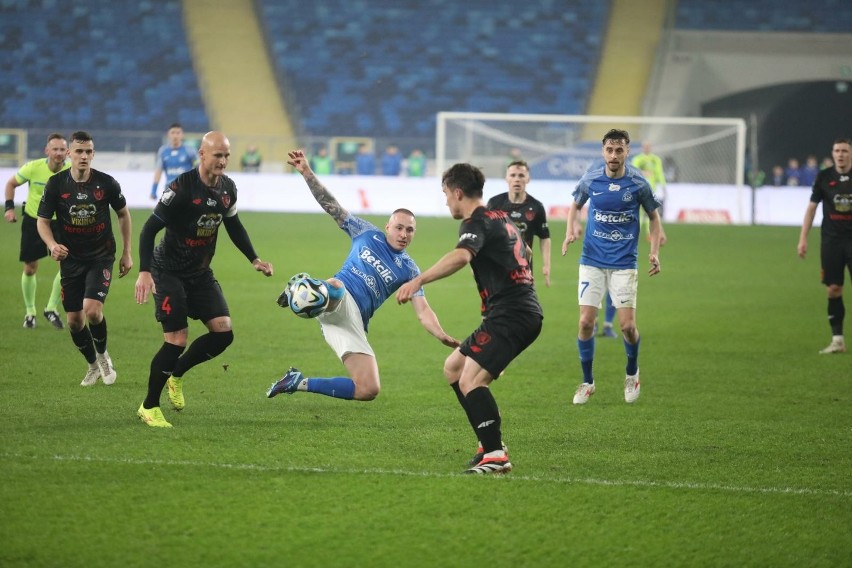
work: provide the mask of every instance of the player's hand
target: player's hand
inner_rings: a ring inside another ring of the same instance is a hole
[[[52,259],[59,261],[64,260],[68,255],[68,250],[66,246],[58,243],[53,245],[50,249],[50,254]]]
[[[17,221],[16,215],[15,213],[15,209],[8,209],[10,210],[6,210],[4,216],[6,221],[10,223],[16,223]]]
[[[562,256],[564,256],[567,254],[568,246],[574,242],[575,242],[576,238],[573,232],[569,232],[566,236],[565,240],[563,242],[561,250]]]
[[[123,255],[122,256],[119,263],[120,272],[118,278],[122,278],[128,274],[133,266],[133,262],[131,254]]]
[[[807,241],[800,241],[797,248],[797,252],[799,257],[803,259],[807,258],[806,257],[808,246]]]
[[[661,272],[659,257],[657,255],[649,254],[649,260],[651,267],[648,272],[649,276],[653,276]]]
[[[271,263],[263,261],[257,259],[252,263],[256,271],[262,272],[265,276],[269,277],[273,275],[273,267]]]
[[[303,151],[301,150],[296,150],[288,152],[289,161],[288,159],[287,164],[291,166],[304,175],[311,172],[310,164]]]
[[[444,334],[439,340],[446,346],[453,348],[460,346],[460,341],[448,335]]]
[[[397,291],[396,297],[398,304],[404,304],[411,300],[413,295],[422,287],[416,279],[407,282],[400,287]]]
[[[140,271],[135,286],[135,297],[137,304],[142,304],[147,302],[149,295],[155,291],[155,287],[153,279],[150,272]]]

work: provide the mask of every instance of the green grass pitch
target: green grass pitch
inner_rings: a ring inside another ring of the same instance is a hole
[[[821,356],[816,353],[829,342],[824,289],[819,282],[818,229],[811,233],[811,256],[803,262],[796,255],[797,227],[668,226],[660,276],[645,276],[647,243],[641,243],[638,324],[641,335],[642,396],[634,406],[623,403],[624,351],[620,340],[598,340],[595,367],[598,392],[584,408],[570,404],[580,373],[576,343],[576,286],[579,245],[559,257],[564,221],[553,222],[553,284],[538,289],[546,316],[542,336],[493,386],[515,471],[501,478],[459,476],[476,443],[441,369],[447,350],[420,327],[411,307],[389,301],[373,319],[369,334],[380,365],[384,390],[375,402],[360,403],[304,394],[265,399],[265,389],[292,364],[310,375],[336,375],[344,370],[320,336],[317,322],[297,318],[274,304],[285,280],[299,270],[326,278],[339,268],[349,240],[326,215],[243,213],[242,217],[261,257],[275,264],[273,279],[255,273],[222,232],[213,267],[230,303],[236,342],[221,356],[189,372],[185,381],[187,408],[178,415],[162,396],[163,408],[174,429],[147,429],[134,415],[145,394],[149,361],[163,339],[151,305],[137,306],[132,295],[137,272],[114,283],[106,305],[110,351],[119,375],[115,385],[81,388],[85,365],[66,332],[57,332],[39,315],[38,329],[24,331],[18,256],[19,226],[3,223],[0,366],[0,566],[128,567],[139,566],[590,566],[849,566],[852,561],[852,354]],[[479,301],[469,269],[427,287],[427,297],[449,333],[462,339],[477,325]],[[456,244],[457,221],[424,217],[410,252],[423,270]],[[43,310],[55,265],[44,259],[39,272],[38,309]],[[136,236],[148,213],[134,210]],[[191,340],[204,328],[193,321]]]

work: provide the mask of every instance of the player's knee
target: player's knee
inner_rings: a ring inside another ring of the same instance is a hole
[[[370,401],[376,399],[380,392],[380,386],[378,383],[367,385],[362,385],[357,382],[356,383],[354,398],[361,401]]]
[[[581,335],[587,336],[593,333],[595,324],[595,320],[590,318],[581,317],[578,326],[578,330]]]
[[[230,346],[233,341],[234,337],[232,329],[224,332],[220,332],[210,333],[211,349],[211,356],[215,357],[215,356],[224,352],[227,347]]]
[[[638,330],[635,323],[631,322],[621,326],[622,335],[629,343],[634,344],[638,338]]]

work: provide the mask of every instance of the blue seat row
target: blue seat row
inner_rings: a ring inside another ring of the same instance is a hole
[[[164,131],[171,122],[180,121],[188,131],[207,130],[208,122],[184,33],[180,0],[142,0],[136,3],[64,3],[58,0],[27,2],[0,0],[0,43],[3,47],[0,59],[0,83],[6,86],[0,93],[0,126],[68,130],[129,130]]]
[[[342,135],[388,137],[421,137],[434,135],[437,111],[462,111],[579,114],[584,111],[601,48],[609,5],[606,1],[573,6],[554,0],[519,5],[505,2],[436,0],[427,3],[357,0],[340,3],[302,3],[260,0],[258,4],[276,72],[298,109],[302,131],[314,135]]]

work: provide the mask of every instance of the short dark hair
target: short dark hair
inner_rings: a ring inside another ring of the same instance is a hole
[[[93,141],[92,136],[88,132],[84,131],[75,131],[71,136],[71,142],[77,141],[80,142],[86,142]]]
[[[414,218],[416,218],[415,214],[413,212],[406,208],[398,208],[392,212],[392,216],[398,213],[403,213],[401,214],[409,215]]]
[[[606,144],[607,140],[623,140],[628,146],[630,143],[630,138],[628,133],[626,130],[614,129],[610,129],[604,136],[602,140],[602,144]]]
[[[168,130],[170,130],[173,128],[178,128],[183,129],[181,123],[175,122],[169,126]]]
[[[66,140],[65,136],[62,134],[57,132],[53,132],[48,135],[46,143],[48,144],[53,140],[55,139]]]
[[[852,139],[841,137],[834,140],[833,145],[836,144],[843,144],[852,145]]]
[[[468,163],[457,163],[444,172],[442,179],[442,185],[452,189],[461,189],[465,196],[471,198],[481,198],[483,194],[483,189],[485,181],[484,175],[480,169]]]
[[[507,165],[506,170],[508,171],[509,168],[513,166],[520,166],[524,167],[529,171],[529,167],[528,163],[524,160],[516,160],[511,162]]]

